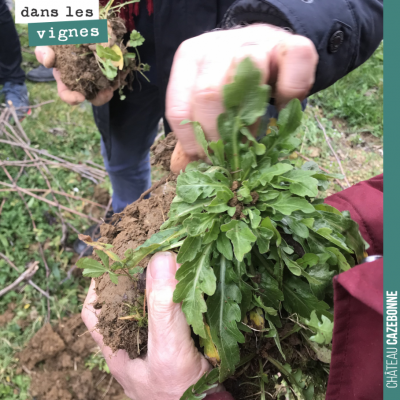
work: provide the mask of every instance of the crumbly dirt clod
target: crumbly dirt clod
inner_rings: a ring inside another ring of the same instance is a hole
[[[14,309],[16,308],[16,304],[14,303],[9,303],[7,306],[7,310],[1,315],[0,316],[0,327],[6,326],[15,316]]]
[[[112,83],[107,79],[102,72],[94,55],[92,50],[94,49],[93,44],[84,44],[78,47],[75,45],[66,45],[52,46],[56,57],[54,67],[58,69],[61,75],[61,80],[69,89],[83,94],[87,100],[91,100],[95,98],[100,91],[110,88],[116,81],[120,80],[119,86],[123,86],[125,82],[120,73]],[[124,22],[118,18],[109,20],[109,43],[111,46],[116,43],[120,43],[127,31]]]
[[[146,286],[144,274],[137,276],[133,282],[127,275],[119,274],[118,285],[112,283],[107,273],[101,277],[96,279],[96,291],[98,298],[95,308],[101,310],[97,326],[98,331],[103,335],[104,343],[114,351],[121,349],[126,350],[131,358],[135,358],[147,352],[147,326],[142,326],[134,319],[123,320],[119,318],[129,316],[130,306],[143,310],[144,291]],[[98,242],[106,243],[114,245],[112,251],[122,259],[126,250],[137,248],[158,231],[167,218],[171,202],[175,196],[175,188],[176,184],[175,177],[151,193],[151,198],[138,201],[126,207],[122,213],[114,215],[110,224],[104,224],[100,226],[101,237]],[[170,171],[170,160],[177,141],[175,134],[169,134],[167,138],[153,145],[152,150],[152,164],[159,166],[166,171]],[[138,264],[145,268],[150,260],[150,255]]]
[[[165,169],[166,171],[170,171],[170,166],[172,154],[174,150],[177,143],[177,139],[174,133],[169,133],[165,139],[155,143],[151,148],[152,155],[151,162],[152,165],[158,165]]]
[[[135,358],[147,352],[147,327],[140,327],[136,320],[124,320],[118,319],[129,315],[129,305],[135,307],[142,308],[145,288],[145,274],[138,276],[135,281],[124,275],[120,275],[117,286],[110,281],[109,275],[106,274],[96,280],[96,291],[98,298],[95,308],[101,308],[97,329],[103,336],[104,343],[114,351],[121,349],[126,350],[131,358]],[[172,201],[175,195],[175,187],[174,182],[170,182],[163,186],[163,193],[155,195],[148,199],[129,205],[119,216],[120,220],[114,225],[105,224],[101,226],[102,237],[98,241],[114,245],[112,251],[123,259],[126,250],[135,248],[142,244],[160,229],[166,218]],[[147,257],[138,264],[145,268],[151,257]]]
[[[20,368],[29,373],[31,378],[31,383],[29,391],[32,397],[37,400],[96,400],[104,398],[104,400],[121,400],[126,399],[122,387],[108,374],[101,371],[96,367],[90,370],[85,366],[85,362],[91,353],[95,353],[100,350],[89,333],[84,334],[87,330],[82,321],[80,314],[76,314],[69,318],[65,318],[57,325],[52,327],[49,323],[42,327],[34,336],[23,351],[19,354]]]
[[[50,324],[46,324],[41,329],[30,341],[27,348],[20,354],[20,359],[21,363],[29,369],[33,368],[36,364],[48,358],[52,357],[61,351],[65,349],[65,344],[58,334],[54,332]]]

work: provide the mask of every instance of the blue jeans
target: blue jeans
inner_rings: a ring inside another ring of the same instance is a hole
[[[93,107],[95,121],[102,136],[101,145],[101,150],[105,166],[111,180],[113,191],[112,201],[114,213],[119,213],[127,206],[139,198],[142,193],[151,187],[150,147],[153,143],[158,131],[158,125],[162,115],[158,88],[151,84],[141,81],[139,85],[137,80],[133,91],[125,90],[126,99],[121,101],[117,90],[109,103],[99,107]]]

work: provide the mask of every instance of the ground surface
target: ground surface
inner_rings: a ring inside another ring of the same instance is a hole
[[[85,398],[117,399],[121,393],[106,373],[104,361],[89,342],[77,360],[73,348],[79,340],[66,340],[60,332],[61,325],[76,320],[87,291],[88,281],[77,274],[66,280],[68,272],[77,258],[71,250],[76,233],[70,226],[81,232],[93,223],[86,218],[82,218],[64,210],[62,214],[68,225],[69,235],[64,246],[60,246],[62,234],[61,225],[52,206],[26,195],[25,199],[36,225],[36,229],[32,229],[32,221],[18,193],[2,191],[0,195],[0,252],[15,264],[17,271],[0,258],[0,289],[12,283],[31,261],[39,261],[39,270],[32,280],[44,290],[48,287],[52,299],[50,303],[50,320],[60,348],[47,352],[39,346],[35,351],[37,361],[28,360],[23,369],[21,363],[24,348],[37,331],[45,326],[48,311],[46,299],[30,286],[20,287],[0,298],[0,399],[39,399],[59,399],[48,392],[50,388],[38,388],[36,377],[46,373],[46,366],[57,365],[55,372],[58,377],[71,379],[71,385],[57,386],[60,391],[64,390],[78,398],[72,385],[78,372],[87,378],[88,387],[92,388]],[[370,61],[329,89],[311,98],[302,129],[298,135],[304,140],[300,153],[332,172],[340,172],[339,164],[331,151],[315,117],[321,122],[341,163],[348,180],[352,184],[381,173],[383,169],[382,118],[383,50],[381,46]],[[55,84],[28,84],[31,104],[52,100],[56,102],[32,110],[32,115],[21,123],[35,148],[47,150],[76,164],[86,160],[101,164],[100,136],[94,124],[89,103],[71,108],[58,99]],[[110,185],[107,178],[97,184],[70,170],[53,168],[53,184],[69,194],[96,201],[106,207]],[[24,188],[47,189],[46,183],[37,168],[24,168],[17,184]],[[106,210],[88,206],[84,202],[59,196],[59,201],[74,210],[100,218]],[[24,68],[28,70],[37,65],[31,48],[27,48],[27,28],[19,26],[23,46]],[[8,145],[0,144],[0,160],[14,161],[24,159],[22,151]],[[45,258],[51,274],[47,280],[38,242],[42,244]],[[0,182],[10,182],[4,172],[0,168]],[[14,177],[21,168],[7,167]],[[330,192],[343,190],[337,183]],[[49,193],[43,193],[48,200],[53,199]],[[79,326],[69,330],[77,333]],[[161,175],[158,169],[154,175]]]

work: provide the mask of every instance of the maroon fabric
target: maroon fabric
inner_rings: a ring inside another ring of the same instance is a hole
[[[341,211],[348,210],[351,216],[359,225],[361,233],[365,240],[369,243],[370,247],[368,250],[369,255],[383,255],[383,176],[382,174],[368,180],[358,183],[350,188],[326,198],[325,203],[332,205]]]
[[[135,27],[134,16],[139,16],[139,12],[140,2],[137,3],[129,4],[122,8],[120,12],[119,17],[123,19],[126,23],[127,28],[130,33]],[[149,15],[152,15],[154,11],[154,7],[153,0],[147,0],[147,8]],[[113,5],[117,5],[126,2],[126,0],[115,0]],[[108,2],[108,0],[99,0],[100,5],[105,6]]]
[[[326,400],[378,400],[383,398],[383,376],[382,372],[383,358],[383,259],[357,266],[346,272],[334,278],[334,327],[332,357]],[[341,210],[350,210],[351,217],[359,223],[361,233],[370,246],[369,255],[383,254],[383,174],[327,198],[325,202]]]
[[[216,393],[209,395],[208,394],[205,398],[205,400],[234,400],[234,399],[230,393],[226,392],[219,392],[221,393]]]
[[[383,358],[383,258],[373,262],[360,265],[334,278],[334,328],[332,357],[326,400],[378,400],[383,398],[383,376],[382,372]]]

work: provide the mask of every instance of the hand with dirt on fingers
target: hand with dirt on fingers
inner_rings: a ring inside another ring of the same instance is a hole
[[[69,90],[65,84],[61,81],[60,72],[54,67],[53,74],[57,84],[58,93],[61,99],[68,104],[73,105],[77,105],[83,102],[85,99],[84,95],[78,92]],[[40,46],[35,48],[35,53],[37,60],[47,68],[53,68],[55,61],[55,53],[50,47],[46,46]],[[105,104],[111,100],[113,96],[114,90],[118,89],[118,81],[114,87],[99,92],[95,99],[89,101],[95,106],[100,106]]]
[[[95,283],[93,279],[82,312],[82,318],[85,324],[102,351],[111,373],[124,389],[127,396],[134,400],[178,400],[185,391],[199,380],[205,372],[211,370],[210,364],[197,350],[191,337],[191,332],[180,304],[174,303],[172,299],[174,290],[176,286],[175,274],[179,266],[176,262],[176,254],[168,252],[162,252],[153,256],[147,268],[146,285],[149,325],[147,354],[144,358],[130,359],[126,351],[120,350],[114,354],[110,348],[104,345],[102,337],[95,329],[97,322],[97,316],[100,311],[93,308],[97,298],[95,290]],[[223,391],[223,387],[219,386],[213,389],[213,393]]]
[[[171,168],[173,172],[178,172],[186,167],[188,162],[203,155],[196,141],[192,124],[180,125],[183,120],[195,121],[200,123],[208,140],[218,140],[217,117],[224,112],[223,95],[223,86],[232,82],[237,65],[245,58],[250,57],[257,67],[261,70],[263,83],[271,85],[273,98],[278,109],[282,108],[291,100],[295,98],[302,100],[306,97],[313,85],[319,57],[313,42],[307,38],[267,24],[253,24],[248,26],[229,30],[220,30],[203,34],[183,42],[176,52],[173,63],[166,98],[166,116],[172,130],[178,138],[178,144],[172,159]]]

